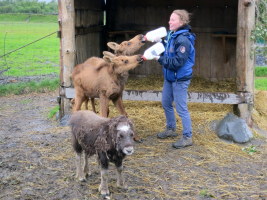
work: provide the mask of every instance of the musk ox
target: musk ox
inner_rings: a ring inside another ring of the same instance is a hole
[[[83,110],[82,111],[78,111],[73,114],[70,119],[70,124],[72,132],[72,142],[73,148],[76,153],[76,168],[77,166],[76,176],[80,181],[84,181],[88,173],[88,158],[96,153],[101,169],[101,183],[99,187],[99,190],[102,195],[107,196],[109,195],[108,182],[108,172],[109,162],[113,162],[115,164],[117,171],[117,186],[124,186],[124,181],[122,175],[123,166],[122,164],[124,159],[126,155],[131,155],[134,151],[134,143],[133,139],[134,135],[134,131],[132,122],[124,115],[113,118],[105,118],[98,115],[91,111]],[[83,152],[84,154],[84,167],[82,170],[81,162],[81,158]]]

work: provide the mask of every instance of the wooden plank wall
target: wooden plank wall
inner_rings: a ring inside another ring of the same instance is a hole
[[[109,0],[107,6],[107,30],[110,31],[128,31],[127,30],[145,34],[148,31],[161,26],[168,28],[168,22],[171,12],[176,9],[185,9],[192,13],[191,25],[193,30],[197,35],[196,46],[196,64],[194,67],[194,76],[202,77],[213,81],[235,78],[236,74],[235,66],[236,38],[225,38],[225,49],[223,49],[223,42],[222,37],[213,37],[213,33],[221,33],[236,34],[237,18],[237,1],[235,0],[224,1],[220,0],[213,1],[209,0],[201,0],[197,1],[189,0],[185,2],[175,1],[135,1],[133,0],[127,1],[127,6],[124,0]],[[130,72],[130,74],[138,75],[161,74],[162,72],[161,66],[153,61],[145,62],[143,65]],[[122,35],[118,37],[108,38],[118,43],[125,40]],[[142,52],[152,44],[146,44],[144,48],[141,49],[139,53],[144,53]]]
[[[91,0],[89,1],[75,1],[75,36],[76,52],[77,50],[76,57],[76,64],[82,63],[87,59],[92,56],[102,56],[103,46],[105,41],[103,24],[104,22],[104,1],[96,0]]]

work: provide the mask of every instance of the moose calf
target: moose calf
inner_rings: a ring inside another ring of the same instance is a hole
[[[82,104],[86,99],[91,98],[95,98],[99,97],[100,101],[100,115],[104,117],[108,117],[108,108],[109,100],[111,100],[122,115],[127,115],[124,108],[122,101],[122,95],[124,87],[126,81],[128,76],[125,72],[127,72],[132,69],[133,69],[143,62],[142,55],[126,56],[116,56],[109,52],[104,52],[104,59],[95,57],[90,58],[82,64],[77,65],[74,69],[72,75],[75,91],[75,102],[73,111],[80,110]]]
[[[132,55],[141,48],[144,44],[144,36],[141,34],[134,36],[130,41],[123,41],[122,43],[118,44],[114,42],[108,42],[107,45],[116,53],[114,55],[108,52],[104,52],[104,58],[108,56],[119,56],[123,55],[128,56]],[[78,73],[81,73],[78,78],[78,82],[87,82],[83,79],[89,79],[96,74],[90,74],[93,70],[85,72],[83,69],[87,66],[87,68],[93,65],[95,68],[100,69],[106,59],[98,59],[95,57],[92,58],[90,58],[82,64],[77,65],[74,69],[72,74],[72,78],[76,92],[76,94],[79,89],[78,93],[82,93],[82,88],[78,86],[77,81],[75,82],[76,77]],[[76,97],[72,101],[74,107],[74,111],[80,110],[81,104],[85,102],[85,109],[88,110],[88,102],[91,98],[92,111],[96,112],[94,100],[95,97],[91,96],[89,92],[88,94],[83,95],[79,95],[80,97],[77,103]],[[118,79],[120,83],[119,84],[122,89],[121,92],[122,93],[123,90],[128,78],[128,73],[129,69],[124,71],[119,74],[115,74],[118,76],[114,79]],[[120,99],[118,101],[118,108],[121,114],[126,114],[123,106]],[[108,109],[106,112],[106,108],[101,109],[101,103],[100,106],[100,114],[103,116],[108,116]],[[110,63],[110,59],[108,59],[106,64]],[[95,77],[96,80],[100,78]],[[125,69],[127,66],[125,63]],[[120,94],[118,98],[120,98],[121,94]],[[89,85],[88,87],[93,87]],[[101,110],[104,112],[102,114]],[[86,91],[83,92],[86,93]],[[122,68],[123,64],[121,67]]]

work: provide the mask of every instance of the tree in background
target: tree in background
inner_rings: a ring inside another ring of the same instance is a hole
[[[40,2],[37,0],[0,0],[0,13],[18,13],[45,14],[57,14],[58,12],[58,8],[57,1],[55,0],[50,1],[52,2]]]
[[[259,0],[257,1],[256,12],[256,21],[255,28],[252,34],[252,38],[255,42],[257,44],[256,47],[256,54],[263,56],[266,60],[267,52],[267,47],[266,43],[267,39],[267,0]]]

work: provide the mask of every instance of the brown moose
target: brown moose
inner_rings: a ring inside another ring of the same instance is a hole
[[[124,88],[125,82],[125,73],[134,68],[138,66],[143,60],[141,55],[127,56],[116,56],[109,52],[104,52],[104,57],[102,58],[92,57],[83,63],[76,66],[73,71],[72,76],[75,89],[75,102],[73,111],[80,110],[82,104],[86,99],[91,98],[95,98],[99,97],[100,101],[100,115],[104,117],[108,117],[108,108],[109,100],[111,100],[122,115],[127,115],[124,108],[122,101],[122,93]]]
[[[118,44],[115,42],[109,42],[108,41],[107,46],[113,50],[116,55],[132,55],[136,52],[145,44],[145,40],[144,35],[140,34],[138,35],[135,36],[135,37],[128,41],[124,41],[120,44]]]
[[[121,57],[118,55],[131,55],[138,50],[144,45],[144,36],[140,34],[128,41],[125,41],[120,44],[113,42],[106,43],[110,48],[114,50],[116,56],[111,53],[107,52],[103,52],[104,56],[104,59],[99,58],[95,57],[90,58],[83,63],[76,66],[75,67],[72,74],[72,78],[74,86],[76,92],[73,111],[81,110],[80,109],[83,102],[85,103],[85,107],[88,111],[88,103],[89,97],[91,100],[92,108],[94,112],[96,112],[94,100],[95,96],[100,98],[100,116],[107,117],[109,112],[108,107],[108,101],[111,99],[122,115],[127,115],[123,106],[122,101],[122,93],[126,82],[128,78],[128,71],[136,67],[138,65],[132,65],[135,67],[129,67],[129,61],[127,56]],[[124,63],[112,62],[120,59],[126,59]],[[137,63],[141,63],[142,59],[138,57]],[[117,56],[117,59],[113,59]],[[102,94],[106,92],[106,95]],[[114,84],[116,85],[114,88]]]

